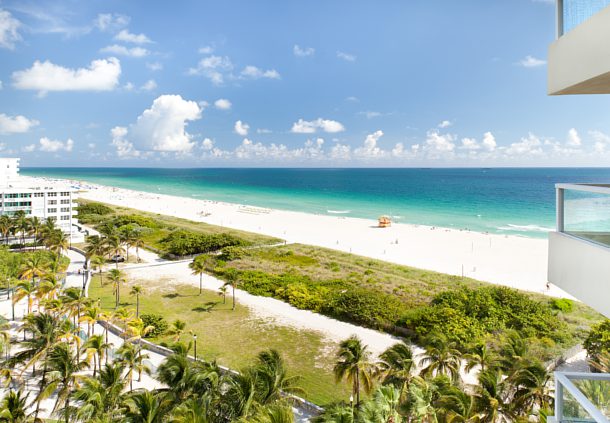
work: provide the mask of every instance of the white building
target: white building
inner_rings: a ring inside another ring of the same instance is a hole
[[[564,183],[556,185],[557,199],[557,229],[549,234],[548,280],[610,318],[610,184],[574,184]],[[579,94],[610,94],[610,58],[608,41],[610,37],[610,0],[557,0],[557,38],[549,47],[548,68],[548,90],[550,95]],[[610,422],[610,406],[602,395],[596,395],[591,392],[605,392],[610,386],[610,375],[595,373],[569,373],[555,372],[555,417],[549,417],[548,422]]]
[[[34,216],[44,220],[50,219],[55,221],[57,226],[65,232],[70,234],[73,242],[80,242],[83,237],[74,225],[78,222],[74,217],[77,213],[75,200],[77,195],[76,190],[68,186],[51,183],[39,185],[31,183],[29,179],[19,177],[19,158],[0,158],[0,215],[13,215],[18,211],[22,210],[29,216]]]

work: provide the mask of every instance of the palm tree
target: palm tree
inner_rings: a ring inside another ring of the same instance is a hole
[[[119,410],[119,405],[121,394],[126,386],[127,382],[123,375],[125,367],[121,362],[115,362],[101,367],[97,378],[89,377],[85,377],[78,388],[74,391],[73,398],[79,403],[79,407],[76,413],[76,417],[79,421],[106,422],[117,421]]]
[[[79,377],[77,373],[88,367],[88,363],[84,361],[79,362],[78,357],[79,353],[74,351],[70,346],[64,343],[59,343],[50,352],[48,358],[49,374],[48,372],[49,383],[39,395],[44,399],[48,397],[53,392],[57,391],[57,399],[54,407],[53,412],[57,412],[62,405],[68,410],[72,388]],[[69,423],[70,413],[64,411],[65,422]]]
[[[352,385],[352,392],[356,397],[356,405],[360,405],[360,392],[362,387],[367,393],[371,392],[373,385],[373,376],[375,372],[375,366],[370,360],[371,354],[367,346],[362,344],[362,341],[354,335],[349,338],[341,342],[337,354],[337,361],[333,370],[337,384],[344,379]]]
[[[41,278],[48,270],[48,263],[42,255],[37,253],[29,256],[27,258],[21,269],[20,276],[21,279],[30,279],[34,285],[35,282],[35,277]]]
[[[99,334],[94,334],[87,339],[85,346],[87,353],[90,354],[94,364],[93,377],[95,377],[97,372],[97,368],[102,366],[102,362],[105,356],[106,350],[112,346],[104,341],[103,335]]]
[[[205,257],[206,256],[202,255],[197,257],[188,265],[191,270],[193,275],[199,275],[199,296],[202,292],[202,276],[206,270]]]
[[[97,322],[98,319],[101,312],[100,308],[96,306],[90,306],[85,309],[82,315],[79,320],[80,323],[85,322],[87,325],[87,336],[90,337],[91,335],[91,330]]]
[[[45,246],[52,252],[59,255],[68,250],[70,244],[70,240],[67,234],[60,229],[56,229],[46,235],[45,242]]]
[[[294,394],[301,394],[305,392],[297,385],[300,379],[298,376],[288,376],[287,368],[284,361],[277,350],[271,349],[272,350],[263,351],[258,354],[255,369],[257,376],[257,395],[259,403],[265,405],[270,404],[280,399],[283,392]]]
[[[236,306],[235,291],[237,283],[238,285],[239,279],[239,275],[236,269],[232,268],[227,268],[224,274],[227,280],[226,284],[224,285],[228,285],[231,286],[232,290],[232,297],[233,301],[232,306],[232,310],[234,311]]]
[[[24,211],[20,210],[15,213],[14,218],[14,227],[21,235],[22,245],[25,249],[25,238],[29,230],[29,221]]]
[[[180,339],[180,338],[185,331],[186,326],[186,322],[178,319],[176,319],[172,324],[171,328],[166,332],[170,335],[174,335],[173,341],[177,343]]]
[[[108,273],[108,278],[113,284],[113,289],[115,296],[115,308],[118,308],[120,301],[120,287],[123,282],[125,282],[125,278],[124,273],[117,269],[111,269]]]
[[[106,245],[104,239],[97,235],[93,235],[86,238],[87,244],[85,248],[85,256],[86,260],[90,260],[95,256],[103,256],[106,252]],[[100,264],[104,264],[103,262]]]
[[[135,232],[131,242],[132,242],[132,246],[136,248],[136,254],[138,264],[140,262],[139,249],[144,247],[145,243],[143,237],[143,232],[141,229]]]
[[[177,406],[172,410],[171,423],[212,423],[216,421],[215,417],[216,413],[214,407],[213,399],[210,393],[207,393],[195,398],[190,398]]]
[[[228,290],[227,286],[226,285],[222,285],[218,290],[219,290],[218,295],[222,296],[223,298],[223,304],[226,304],[226,297]]]
[[[102,269],[106,261],[103,255],[94,255],[90,257],[90,264],[93,270],[97,270],[99,274],[100,278],[100,283],[103,287],[103,278]]]
[[[484,423],[506,423],[515,421],[516,415],[513,409],[510,397],[511,388],[509,383],[504,377],[501,371],[497,369],[488,369],[479,373],[479,384],[475,389],[475,408],[477,412],[478,421]]]
[[[395,344],[384,351],[380,356],[380,360],[377,365],[381,373],[382,381],[383,385],[391,385],[399,389],[402,398],[405,395],[413,376],[412,372],[414,365],[412,346],[405,341]]]
[[[460,380],[461,354],[457,349],[455,343],[449,342],[444,335],[436,334],[431,334],[428,339],[428,344],[425,352],[420,361],[420,364],[423,368],[421,372],[421,376],[430,376],[445,375],[451,378],[454,383]]]
[[[541,363],[537,361],[518,368],[510,378],[510,382],[517,389],[513,396],[514,407],[522,413],[526,413],[533,409],[550,409],[553,405],[553,397],[550,389],[551,379],[551,375]]]
[[[28,395],[24,396],[22,390],[17,391],[11,390],[4,396],[0,405],[0,421],[10,423],[25,423],[27,420],[27,401]]]
[[[38,217],[34,216],[29,219],[29,228],[31,232],[34,235],[34,239],[35,251],[37,246],[38,242],[39,235],[42,229],[42,222]]]
[[[498,358],[495,352],[484,343],[475,346],[469,353],[464,355],[466,362],[465,370],[468,372],[477,367],[479,367],[480,371],[484,371],[488,369],[498,365]]]
[[[20,281],[13,295],[13,304],[15,304],[22,300],[23,298],[27,298],[27,313],[30,314],[32,309],[33,303],[33,296],[36,292],[36,288],[32,282],[28,280]]]
[[[142,354],[140,346],[126,341],[119,349],[117,352],[118,357],[118,361],[124,364],[128,371],[127,376],[126,374],[130,387],[131,392],[133,389],[133,381],[134,371],[139,373],[138,381],[140,380],[142,371],[150,375],[150,367],[143,362],[143,360],[149,358],[148,354]]]
[[[141,286],[137,285],[136,285],[131,288],[130,294],[136,296],[136,318],[139,318],[139,298],[143,291]]]
[[[106,241],[107,248],[107,252],[111,258],[114,258],[115,264],[115,268],[118,269],[118,256],[125,254],[125,249],[123,248],[123,244],[121,240],[118,236],[109,236]]]
[[[9,235],[10,235],[13,228],[13,223],[11,219],[8,215],[1,215],[0,218],[0,234],[1,234],[3,238],[3,242],[8,245],[9,239]]]
[[[44,275],[43,279],[39,285],[38,290],[43,298],[46,298],[50,300],[56,299],[61,289],[61,280],[59,280],[57,274],[53,273],[49,273]]]
[[[134,393],[128,396],[124,403],[126,406],[125,417],[124,421],[131,423],[161,423],[165,421],[165,416],[170,412],[169,401],[162,396],[146,390],[145,391]]]

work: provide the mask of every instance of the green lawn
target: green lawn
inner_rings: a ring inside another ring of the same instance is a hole
[[[198,355],[208,360],[216,360],[221,364],[237,370],[252,363],[257,353],[264,349],[272,348],[281,352],[289,367],[291,373],[302,377],[301,385],[306,391],[305,397],[317,404],[323,405],[338,400],[344,400],[349,397],[349,391],[345,384],[335,384],[332,372],[336,344],[326,343],[318,333],[273,325],[253,315],[248,308],[238,305],[235,311],[231,311],[231,299],[227,296],[227,304],[222,304],[222,298],[215,292],[204,290],[200,297],[197,288],[185,285],[169,288],[148,287],[144,284],[145,293],[140,299],[140,313],[154,313],[163,315],[169,323],[177,319],[187,322],[187,331],[191,330],[198,335]],[[114,309],[114,297],[110,284],[101,285],[97,274],[93,279],[88,295],[93,299],[100,298],[101,306],[106,312]],[[121,291],[121,305],[135,309],[135,297],[128,295],[130,287],[124,286]],[[209,302],[218,302],[211,312],[197,311],[197,308]],[[157,339],[150,339],[154,342],[172,341],[172,336],[163,336]],[[182,341],[188,341],[192,335],[182,335]],[[137,284],[137,281],[130,281],[129,285]]]

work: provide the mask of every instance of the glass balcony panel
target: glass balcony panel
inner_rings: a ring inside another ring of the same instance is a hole
[[[583,379],[579,380],[573,380],[573,382],[578,388],[597,409],[602,412],[606,418],[610,418],[610,380],[596,380]]]
[[[609,5],[610,5],[610,0],[563,0],[563,8],[562,12],[563,22],[563,29],[562,33],[565,34],[583,22]]]
[[[562,423],[581,423],[596,422],[590,415],[570,393],[566,390],[564,390],[563,397],[563,415],[558,421]]]
[[[606,194],[576,190],[566,189],[564,192],[564,232],[571,235],[610,247],[610,191]]]

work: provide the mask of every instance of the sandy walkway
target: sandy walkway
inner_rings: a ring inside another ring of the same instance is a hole
[[[261,208],[120,189],[73,181],[72,185],[77,184],[88,190],[81,194],[82,198],[158,213],[279,237],[288,241],[330,248],[396,263],[456,275],[464,275],[484,281],[555,296],[570,296],[556,287],[546,288],[547,256],[547,241],[542,239],[479,233],[469,231],[404,224],[396,224],[386,229],[375,228],[376,222],[372,220],[317,215]]]

